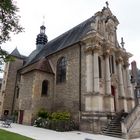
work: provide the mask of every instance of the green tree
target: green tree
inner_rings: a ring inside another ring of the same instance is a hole
[[[18,14],[17,16],[17,11],[18,13],[19,9],[15,4],[13,0],[0,0],[0,62],[1,60],[8,61],[10,60],[10,58],[7,52],[2,49],[1,48],[1,44],[6,42],[7,41],[11,38],[10,33],[12,32],[16,34],[23,31],[23,29],[19,23],[20,16]]]

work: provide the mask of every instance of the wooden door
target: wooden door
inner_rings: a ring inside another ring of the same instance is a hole
[[[23,122],[24,110],[20,110],[19,119],[19,124],[22,124]]]

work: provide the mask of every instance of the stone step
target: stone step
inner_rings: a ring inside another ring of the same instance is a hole
[[[120,120],[111,120],[111,122],[115,122],[116,123],[122,121]]]
[[[116,132],[106,131],[102,133],[106,134],[117,135],[122,135],[122,132]]]
[[[119,119],[115,120],[111,120],[111,122],[120,122],[121,120],[122,119]]]
[[[102,130],[120,130],[121,132],[121,127],[112,126],[110,127],[111,126],[102,128]]]
[[[109,133],[107,132],[112,133],[122,133],[122,132],[118,130],[114,131],[116,130],[112,131],[104,130],[101,132],[105,133]]]
[[[121,129],[105,129],[103,130],[102,131],[106,130],[104,131],[118,131],[122,132]]]
[[[103,129],[102,131],[106,130],[107,131],[121,131],[121,129],[117,128],[112,128],[114,129],[107,128],[109,129]]]
[[[107,126],[114,126],[118,127],[122,125],[118,124],[110,124]]]
[[[123,138],[122,137],[122,135],[120,135],[112,134],[114,135],[110,134],[103,134],[111,137]]]
[[[121,126],[115,126],[111,125],[113,126],[107,126],[102,128],[102,130],[105,129],[110,129],[108,128],[112,129],[116,128],[121,129]]]
[[[122,138],[121,122],[123,115],[123,114],[119,114],[113,118],[106,126],[102,128],[102,134],[114,137],[118,137]]]
[[[111,126],[107,127],[102,128],[102,130],[107,129],[105,130],[109,129],[107,130],[117,129],[121,130],[121,127]]]
[[[110,126],[105,129],[120,129],[121,131],[121,127],[119,126]]]

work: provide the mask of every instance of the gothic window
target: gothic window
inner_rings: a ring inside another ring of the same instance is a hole
[[[113,74],[114,72],[114,58],[112,54],[109,58],[110,69],[110,73]]]
[[[62,57],[58,60],[57,65],[57,78],[56,76],[57,83],[62,83],[66,81],[66,58],[64,57]]]
[[[101,63],[101,59],[102,58],[98,57],[98,61],[99,73],[99,78],[102,78],[102,70]]]
[[[42,83],[42,93],[41,94],[42,96],[46,96],[48,93],[48,80],[44,80]]]

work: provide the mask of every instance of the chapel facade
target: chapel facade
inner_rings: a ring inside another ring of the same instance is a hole
[[[130,80],[129,63],[129,58],[133,55],[124,49],[124,43],[122,38],[121,46],[118,42],[117,37],[117,27],[119,23],[118,19],[113,15],[107,4],[107,6],[90,18],[54,39],[48,42],[45,32],[45,27],[43,24],[40,28],[40,32],[36,40],[36,49],[27,57],[22,56],[16,49],[10,54],[15,57],[15,61],[6,64],[0,99],[0,115],[9,114],[13,114],[16,110],[18,113],[18,123],[25,124],[31,124],[40,108],[45,108],[48,112],[57,111],[67,111],[71,113],[74,120],[79,123],[80,130],[100,133],[103,127],[115,115],[122,111],[129,114],[135,106],[134,89]]]

